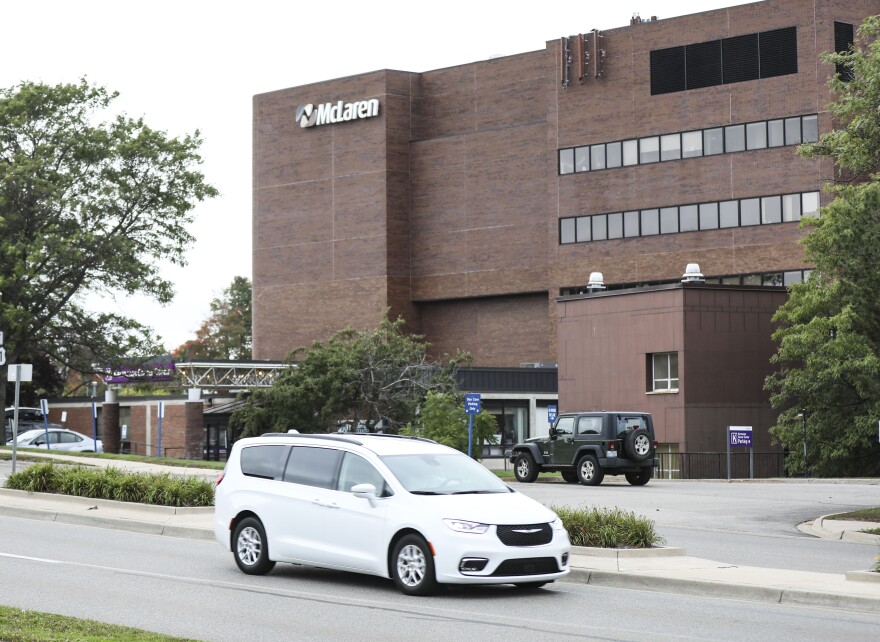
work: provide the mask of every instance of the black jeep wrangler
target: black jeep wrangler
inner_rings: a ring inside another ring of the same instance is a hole
[[[623,474],[631,485],[644,485],[653,477],[653,468],[660,463],[654,458],[656,445],[651,414],[639,412],[601,412],[567,413],[559,415],[548,436],[529,439],[513,448],[510,458],[518,482],[534,482],[540,472],[559,471],[566,482],[599,485],[606,474],[616,475]]]

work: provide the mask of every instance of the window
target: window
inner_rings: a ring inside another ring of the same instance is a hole
[[[578,420],[577,431],[579,435],[597,435],[602,433],[602,417],[580,417]]]
[[[651,391],[656,392],[677,392],[679,387],[678,362],[678,355],[676,351],[669,353],[661,353],[650,355],[650,360],[652,376],[651,377],[652,384]]]
[[[679,232],[678,215],[678,207],[668,207],[660,209],[660,230],[661,234],[675,233]]]
[[[840,53],[846,53],[850,51],[854,40],[854,26],[851,24],[834,21],[835,48],[835,52]],[[853,69],[843,64],[836,64],[836,72],[844,83],[853,80]]]
[[[659,234],[660,229],[659,222],[659,209],[650,209],[648,210],[642,210],[640,219],[641,223],[641,235],[646,236]]]
[[[803,143],[818,141],[819,137],[818,126],[818,115],[812,115],[802,117],[802,129]]]
[[[623,148],[623,162],[624,166],[630,166],[638,164],[638,140],[627,140],[622,142]]]
[[[614,142],[606,144],[606,163],[608,168],[614,168],[621,167],[622,163],[622,142]]]
[[[739,216],[738,201],[725,201],[720,203],[720,227],[722,228],[739,227]]]
[[[732,125],[725,127],[725,149],[727,153],[736,152],[745,150],[745,129],[743,125]]]
[[[770,197],[765,197],[761,199],[761,223],[764,224],[777,223],[782,222],[781,198],[778,196],[772,196]]]
[[[628,211],[624,213],[624,236],[628,238],[631,237],[636,237],[640,235],[639,222],[639,211]]]
[[[559,173],[562,175],[573,173],[574,169],[574,149],[562,149],[559,153]]]
[[[760,122],[756,123],[750,123],[746,125],[746,138],[747,148],[750,150],[766,148],[767,146],[767,126],[766,122]]]
[[[724,152],[723,137],[723,128],[714,128],[712,129],[707,129],[703,131],[703,148],[705,156],[719,154]]]
[[[768,121],[768,147],[778,147],[784,145],[784,130],[783,121],[781,120],[774,120]]]
[[[389,490],[383,477],[370,463],[360,456],[352,453],[345,453],[341,465],[336,489],[345,492],[350,492],[355,485],[367,483],[375,487],[378,496],[389,496]]]
[[[557,434],[573,434],[574,430],[574,417],[568,416],[563,416],[558,418],[555,428]]]
[[[589,152],[589,147],[579,147],[574,150],[575,171],[580,172],[590,171]]]
[[[586,242],[592,240],[591,227],[591,217],[579,217],[576,221],[576,242]]]
[[[677,134],[669,134],[661,136],[660,138],[661,160],[664,161],[681,159],[681,135],[676,133]]]
[[[607,239],[607,215],[597,215],[592,217],[592,236],[594,241],[605,240]]]
[[[682,133],[682,157],[684,158],[697,157],[702,156],[703,148],[702,142],[703,140],[702,131],[691,131]]]
[[[798,221],[801,217],[801,198],[800,194],[792,194],[782,196],[782,207],[783,221],[786,222]]]
[[[717,229],[719,225],[718,220],[718,203],[707,203],[699,205],[699,225],[701,230],[713,229]]]
[[[811,192],[802,194],[802,216],[807,217],[819,217],[819,192]]]
[[[659,147],[659,137],[653,136],[639,139],[639,163],[644,164],[657,162],[660,160]]]
[[[786,118],[784,122],[785,136],[785,141],[786,145],[794,145],[802,143],[801,130],[801,118]]]
[[[243,475],[278,480],[282,478],[285,464],[290,448],[282,445],[264,445],[243,448],[241,452],[240,464]]]
[[[575,242],[575,219],[571,218],[560,219],[560,242],[563,244]]]
[[[295,446],[289,459],[284,474],[284,481],[288,482],[330,489],[335,487],[334,482],[342,455],[342,451],[332,449],[301,446]]]
[[[623,238],[623,213],[613,213],[608,215],[608,238],[612,239]]]
[[[695,231],[699,229],[698,218],[698,205],[688,205],[679,207],[680,227],[681,232]]]
[[[750,199],[742,199],[740,207],[740,226],[746,226],[758,225],[761,223],[760,204],[760,199],[756,198]]]
[[[591,169],[594,170],[605,169],[605,144],[599,144],[597,145],[592,145],[590,149],[591,159]]]

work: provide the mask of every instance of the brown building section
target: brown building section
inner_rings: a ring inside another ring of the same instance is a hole
[[[721,126],[818,114],[819,131],[830,128],[828,78],[834,69],[817,61],[822,52],[835,49],[834,21],[854,24],[879,10],[876,0],[770,0],[713,11],[627,26],[603,32],[604,76],[579,83],[575,73],[567,90],[560,85],[561,42],[555,37],[542,50],[422,73],[380,71],[263,94],[254,97],[254,358],[282,359],[294,348],[325,338],[343,326],[374,327],[386,309],[405,318],[410,329],[424,334],[436,353],[470,350],[479,366],[514,366],[528,362],[555,362],[562,359],[556,332],[556,298],[561,291],[584,286],[591,271],[601,271],[608,286],[678,280],[688,262],[698,262],[707,277],[798,271],[808,267],[798,242],[804,232],[793,222],[561,244],[560,220],[572,217],[817,191],[830,168],[797,157],[794,145],[560,175],[559,150]],[[795,28],[797,73],[652,95],[651,51],[788,28]],[[295,117],[299,106],[373,99],[380,101],[378,117],[301,128]],[[592,25],[573,21],[571,32],[588,32]]]
[[[675,444],[681,452],[723,452],[726,448],[726,426],[753,426],[753,446],[757,452],[772,450],[768,429],[776,422],[763,383],[770,371],[770,358],[776,349],[771,339],[773,314],[788,296],[783,288],[682,284],[563,297],[558,302],[559,370],[559,407],[561,412],[609,409],[648,410],[654,417],[656,437],[662,444]],[[652,354],[676,354],[679,379],[673,390],[654,391],[652,372]]]

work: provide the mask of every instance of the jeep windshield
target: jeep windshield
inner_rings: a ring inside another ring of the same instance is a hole
[[[513,492],[501,480],[481,465],[462,454],[409,454],[407,455],[390,455],[382,457],[383,461],[408,492],[415,494],[426,495],[479,494]]]

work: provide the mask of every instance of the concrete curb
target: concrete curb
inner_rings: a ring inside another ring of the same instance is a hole
[[[604,587],[655,591],[705,597],[711,597],[782,604],[823,607],[871,613],[880,613],[880,597],[876,598],[854,595],[832,594],[793,588],[781,588],[693,579],[683,579],[660,576],[605,571],[579,568],[571,568],[570,573],[561,581],[572,581]]]
[[[571,555],[583,555],[593,557],[597,557],[621,559],[627,559],[684,556],[685,552],[683,548],[670,547],[666,547],[643,549],[619,549],[595,547],[571,546]]]
[[[846,580],[867,582],[880,583],[880,572],[872,571],[850,571],[846,573]]]

